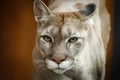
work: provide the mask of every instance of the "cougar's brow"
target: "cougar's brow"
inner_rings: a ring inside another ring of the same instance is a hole
[[[52,14],[54,15],[54,19],[53,22],[57,22],[53,24],[56,25],[57,27],[62,28],[63,25],[68,21],[68,18],[71,18],[71,19],[79,19],[80,20],[82,17],[81,14],[79,12],[53,12]],[[52,21],[52,20],[51,21]],[[55,20],[55,21],[54,21]]]

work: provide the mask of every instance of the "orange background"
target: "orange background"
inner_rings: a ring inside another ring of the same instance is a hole
[[[33,8],[33,0],[1,0],[0,3],[0,80],[32,80],[32,50],[34,45],[34,41],[36,32],[36,23],[34,19]],[[112,0],[107,0],[107,6],[110,13],[112,14],[113,11]],[[107,76],[106,80],[109,80],[109,72],[110,68],[108,68],[110,64],[109,62],[110,58],[110,54],[111,53],[107,54],[108,58],[107,59]],[[50,0],[44,0],[46,2]],[[108,49],[109,51],[110,52],[110,49]]]

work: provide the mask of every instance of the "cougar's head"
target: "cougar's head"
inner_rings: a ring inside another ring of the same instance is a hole
[[[46,68],[51,70],[55,72],[56,73],[61,74],[70,69],[71,69],[74,64],[75,60],[75,57],[82,54],[82,52],[84,49],[86,43],[89,27],[93,25],[92,20],[90,23],[90,19],[95,11],[95,4],[90,3],[90,4],[85,5],[83,8],[76,12],[54,12],[50,11],[48,7],[40,0],[35,0],[34,4],[34,8],[35,18],[38,24],[36,40],[36,46],[38,50],[39,48],[39,55],[37,56],[41,56],[40,59],[41,61],[43,58]]]

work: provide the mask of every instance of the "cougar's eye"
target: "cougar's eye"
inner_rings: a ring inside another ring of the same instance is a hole
[[[50,36],[46,35],[42,36],[45,41],[48,42],[52,42],[52,38]]]
[[[77,42],[78,38],[77,37],[73,37],[68,40],[69,43],[73,43]]]

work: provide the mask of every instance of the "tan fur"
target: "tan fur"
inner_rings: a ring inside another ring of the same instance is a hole
[[[56,22],[56,23],[54,24],[59,23],[59,27],[61,23],[61,26],[65,23],[67,22],[67,18],[77,19],[82,20],[83,15],[82,17],[78,12],[65,12],[61,13],[57,12],[58,13],[53,12],[52,14],[55,16],[53,17]],[[52,20],[51,21],[52,23]]]

